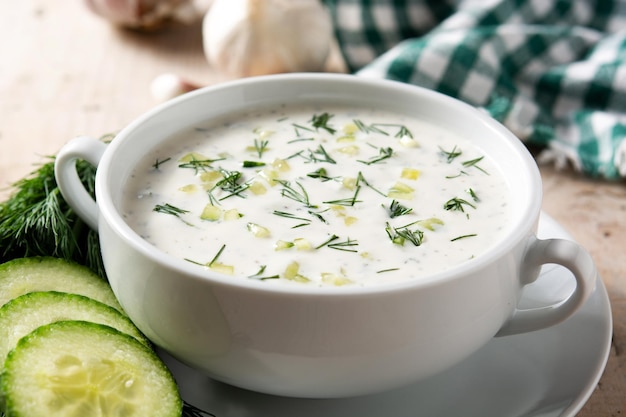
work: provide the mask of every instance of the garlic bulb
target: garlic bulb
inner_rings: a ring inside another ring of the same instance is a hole
[[[231,78],[286,72],[322,71],[326,62],[333,36],[330,16],[320,0],[214,0],[203,20],[203,44],[206,57],[209,63],[218,74]]]
[[[139,29],[153,29],[158,27],[167,21],[176,21],[184,23],[189,23],[201,13],[194,7],[193,0],[84,0],[85,3],[92,12],[102,17],[111,22],[124,27]]]

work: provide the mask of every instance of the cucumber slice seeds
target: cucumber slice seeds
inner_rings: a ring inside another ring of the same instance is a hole
[[[37,291],[58,291],[78,294],[89,297],[115,308],[121,312],[124,312],[109,285],[106,281],[86,267],[63,259],[51,257],[31,257],[27,258],[19,258],[0,264],[0,306],[12,299],[27,293]]]
[[[142,343],[149,347],[151,346],[148,340],[135,326],[128,317],[111,307],[95,300],[81,295],[49,291],[51,292],[32,292],[18,297],[4,304],[0,309],[0,364],[4,363],[7,355],[15,346],[21,338],[37,328],[43,325],[58,321],[69,320],[83,320],[108,325],[135,338]]]
[[[15,259],[0,265],[0,410],[0,417],[180,417],[188,406],[183,402],[171,372],[152,348],[150,343],[133,324],[121,307],[107,282],[87,268],[75,263],[54,257],[33,257]]]
[[[182,412],[182,404],[173,376],[155,353],[132,337],[105,325],[79,321],[60,321],[40,327],[21,339],[14,350],[9,353],[0,381],[0,387],[5,396],[6,414],[12,417],[84,417],[88,416],[145,417],[179,417]]]

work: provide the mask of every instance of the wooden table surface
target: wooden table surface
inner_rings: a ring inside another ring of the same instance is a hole
[[[54,155],[64,143],[75,136],[84,134],[96,136],[116,132],[144,112],[159,104],[150,94],[149,85],[157,75],[167,72],[180,74],[197,83],[204,84],[215,82],[215,78],[203,56],[200,24],[172,28],[149,34],[117,29],[89,12],[80,1],[21,0],[5,1],[0,3],[0,197],[3,201],[9,194],[8,185],[28,174],[47,155]],[[613,183],[588,179],[570,171],[559,171],[547,166],[541,168],[544,184],[544,210],[570,232],[576,240],[589,250],[597,264],[602,279],[608,290],[613,312],[614,332],[612,348],[606,369],[594,393],[577,416],[584,417],[626,416],[626,183],[622,181]]]

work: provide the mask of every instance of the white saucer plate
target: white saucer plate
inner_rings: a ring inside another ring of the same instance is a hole
[[[306,399],[286,398],[251,392],[211,380],[201,373],[193,370],[165,354],[164,359],[178,381],[183,398],[189,403],[218,417],[453,417],[573,417],[589,398],[598,382],[608,359],[612,330],[610,305],[604,285],[599,281],[594,292],[584,306],[565,322],[545,330],[494,339],[468,359],[443,373],[423,381],[392,391],[376,395],[341,399]],[[525,289],[523,307],[546,304],[556,299],[565,299],[572,290],[574,282],[569,272],[560,266],[546,265],[538,280]],[[539,229],[539,238],[571,238],[563,228],[549,216],[542,214]]]

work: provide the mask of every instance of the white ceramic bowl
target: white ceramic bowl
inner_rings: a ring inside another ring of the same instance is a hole
[[[347,75],[313,74],[292,74],[244,79],[195,91],[160,106],[129,125],[108,145],[84,136],[68,143],[57,156],[55,175],[64,196],[77,213],[99,233],[105,267],[112,288],[132,320],[156,344],[183,361],[208,373],[213,378],[248,389],[279,395],[309,397],[335,397],[367,394],[390,389],[438,373],[469,356],[494,336],[530,331],[550,326],[567,318],[582,304],[594,287],[597,272],[589,255],[575,243],[564,240],[537,240],[535,232],[541,205],[541,182],[536,164],[520,141],[486,114],[449,97],[417,87],[389,81],[365,79]],[[126,224],[119,211],[121,192],[133,167],[148,150],[182,129],[230,111],[280,102],[297,102],[305,100],[365,104],[414,115],[461,133],[494,159],[515,192],[511,194],[512,220],[502,241],[474,260],[427,278],[388,286],[325,288],[267,286],[260,281],[228,279],[166,255],[145,241]],[[524,311],[516,310],[523,286],[534,281],[543,263],[559,263],[571,270],[577,286],[568,300],[555,300],[553,305]],[[75,159],[85,159],[98,166],[96,180],[96,203],[80,185],[75,168]]]

